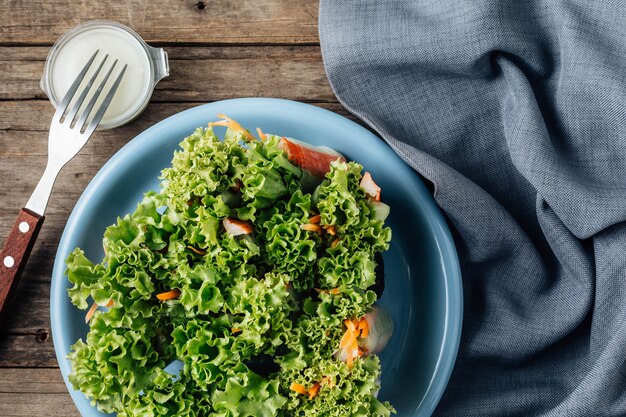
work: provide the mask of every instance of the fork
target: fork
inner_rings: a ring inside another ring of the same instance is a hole
[[[26,264],[44,219],[45,210],[56,178],[63,166],[77,154],[91,136],[103,117],[117,90],[127,68],[125,64],[111,86],[105,89],[106,84],[119,60],[115,60],[102,79],[84,108],[82,106],[109,58],[106,54],[85,86],[78,92],[81,85],[98,54],[98,49],[87,62],[59,104],[51,122],[48,143],[48,159],[44,173],[25,207],[21,209],[10,233],[0,254],[0,321],[8,301],[15,289]],[[91,118],[89,118],[102,93],[107,93]]]

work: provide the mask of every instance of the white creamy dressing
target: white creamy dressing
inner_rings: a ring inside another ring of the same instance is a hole
[[[108,81],[107,86],[111,85],[126,63],[128,66],[120,85],[101,123],[106,124],[111,124],[128,117],[142,107],[152,88],[149,56],[138,40],[131,35],[117,28],[97,27],[79,34],[68,40],[62,47],[52,63],[50,80],[53,94],[59,103],[83,67],[97,49],[99,52],[84,80],[83,85],[87,83],[102,61],[105,55],[109,56],[94,85],[98,86],[113,63],[118,58],[118,62]],[[102,94],[94,109],[98,107],[99,102],[103,100],[105,94]],[[83,106],[88,102],[92,94],[88,94]],[[92,91],[97,90],[92,86]]]

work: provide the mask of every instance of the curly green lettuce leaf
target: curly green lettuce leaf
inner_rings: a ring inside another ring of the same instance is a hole
[[[317,258],[317,248],[320,242],[318,234],[301,229],[303,225],[307,223],[310,216],[311,198],[310,194],[304,194],[299,190],[292,194],[288,201],[278,201],[273,208],[266,211],[259,219],[260,239],[262,243],[266,262],[277,271],[290,275],[292,279],[292,285],[296,291],[305,291],[313,287],[313,266]]]
[[[301,370],[295,369],[287,369],[281,372],[280,378],[283,391],[289,398],[286,407],[287,413],[296,416],[310,417],[322,415],[332,417],[357,416],[362,417],[387,417],[396,411],[387,403],[382,403],[375,397],[379,389],[380,364],[377,356],[371,355],[357,361],[352,367],[332,359],[324,359],[311,366]],[[312,399],[287,388],[294,382],[310,388],[317,383],[320,387],[318,393]]]
[[[241,190],[243,199],[246,203],[244,207],[237,209],[237,217],[244,220],[255,220],[257,210],[270,207],[278,200],[298,190],[302,176],[302,170],[289,162],[284,152],[279,146],[280,137],[272,136],[264,142],[250,142],[247,154],[248,163],[242,174],[242,186]]]
[[[107,313],[95,312],[91,322],[91,327],[85,342],[81,340],[77,341],[68,357],[72,366],[72,371],[68,377],[72,385],[84,393],[95,402],[99,410],[106,412],[122,411],[126,401],[137,396],[144,388],[149,387],[162,370],[164,362],[154,346],[151,339],[156,336],[157,328],[147,321],[134,320],[135,330],[108,326],[104,317]]]
[[[199,129],[183,141],[169,168],[162,171],[160,192],[148,192],[133,213],[119,218],[105,232],[103,242],[105,256],[101,263],[92,263],[79,248],[67,258],[67,276],[73,285],[67,293],[78,308],[88,308],[89,298],[102,307],[94,313],[86,339],[76,342],[69,357],[72,366],[71,383],[105,412],[117,412],[120,417],[181,415],[192,416],[388,416],[392,408],[376,399],[380,369],[376,356],[356,359],[352,369],[336,357],[346,320],[354,320],[371,311],[377,295],[368,289],[374,282],[374,254],[387,249],[391,233],[359,185],[362,168],[359,164],[334,162],[324,181],[311,182],[308,174],[291,163],[280,147],[278,135],[243,144],[243,134],[229,128],[223,142],[210,129]],[[254,232],[243,236],[228,235],[222,222],[228,217],[252,223]],[[323,386],[313,399],[290,390],[291,382],[309,386],[324,379],[332,380],[334,386]],[[320,234],[301,228],[318,212],[327,231]],[[183,370],[175,379],[163,367],[176,358],[183,362]],[[159,302],[157,294],[178,289],[177,297]]]
[[[359,184],[361,177],[362,166],[354,162],[347,162],[335,161],[330,163],[330,170],[326,175],[326,179],[316,189],[313,195],[313,199],[320,213],[322,225],[335,225],[340,232],[351,226],[358,224],[361,212],[358,201],[365,198],[365,193],[360,189]]]
[[[134,397],[128,402],[125,408],[118,413],[118,417],[168,417],[172,416],[195,417],[207,415],[211,412],[211,407],[209,402],[201,396],[194,396],[194,390],[190,389],[188,380],[179,380],[175,381],[166,374],[155,382],[154,386],[144,389],[141,395]]]
[[[170,281],[170,289],[179,289],[181,293],[177,301],[181,304],[187,317],[193,317],[204,314],[217,313],[222,309],[224,302],[224,298],[222,294],[223,289],[218,283],[220,279],[214,269],[202,264],[196,264],[193,268],[186,264],[181,264],[172,275]]]
[[[88,306],[87,300],[90,295],[92,290],[101,287],[100,281],[105,273],[105,267],[100,264],[94,264],[87,258],[81,249],[77,248],[68,256],[66,263],[66,269],[65,273],[68,277],[69,281],[74,285],[68,289],[68,294],[73,304],[81,309],[86,309]]]
[[[198,128],[195,132],[181,143],[182,150],[175,152],[171,167],[162,171],[162,191],[168,198],[172,208],[182,213],[196,199],[211,195],[216,192],[220,193],[237,185],[247,164],[245,150],[238,143],[236,137],[220,141],[211,128],[205,129]]]
[[[254,353],[274,353],[275,348],[283,344],[292,326],[289,315],[295,308],[292,297],[288,290],[289,277],[281,274],[267,273],[263,279],[250,278],[236,282],[231,291],[227,304],[227,309],[233,317],[233,328],[237,330],[236,338],[239,345],[245,344],[253,348]],[[245,346],[243,350],[249,350]]]
[[[182,360],[184,365],[183,374],[189,376],[200,390],[207,391],[216,386],[223,386],[227,378],[237,366],[241,366],[245,356],[250,354],[233,348],[235,338],[231,336],[232,323],[228,316],[223,315],[210,321],[195,319],[185,320],[172,331],[172,345],[178,358]]]
[[[223,389],[216,390],[211,396],[211,400],[215,410],[215,415],[224,416],[257,417],[271,417],[279,415],[279,410],[287,403],[287,399],[279,393],[279,384],[277,380],[269,380],[250,371],[246,372],[242,372],[228,378]]]
[[[342,285],[346,286],[353,285],[365,290],[374,284],[376,279],[375,268],[377,267],[372,254],[366,251],[349,251],[343,245],[339,245],[334,248],[327,249],[327,254],[319,259],[318,263],[320,286],[323,288],[334,288]]]
[[[360,187],[362,166],[354,162],[342,162],[336,161],[331,163],[330,170],[325,179],[316,189],[313,194],[313,200],[321,216],[321,225],[335,225],[341,240],[341,244],[351,250],[366,250],[373,253],[387,250],[391,235],[391,229],[384,226],[384,221],[377,218],[374,207]]]

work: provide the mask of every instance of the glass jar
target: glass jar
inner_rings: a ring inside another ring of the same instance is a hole
[[[135,119],[146,107],[157,83],[169,74],[169,66],[167,54],[163,49],[150,47],[138,34],[128,27],[112,21],[97,20],[83,23],[61,36],[53,46],[48,55],[40,85],[42,89],[56,108],[84,65],[97,49],[99,52],[84,80],[88,80],[105,55],[109,54],[108,65],[117,59],[120,68],[127,63],[128,68],[116,93],[100,124],[98,129],[109,129],[123,125]]]

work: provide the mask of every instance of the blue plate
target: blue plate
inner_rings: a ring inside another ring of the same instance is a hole
[[[97,262],[103,258],[102,238],[105,227],[115,222],[117,217],[133,211],[145,191],[158,189],[158,177],[161,170],[169,165],[174,151],[182,139],[221,113],[228,115],[247,127],[260,127],[263,131],[299,139],[317,145],[326,145],[363,164],[383,190],[383,200],[392,207],[388,222],[393,232],[391,247],[385,254],[386,290],[379,303],[390,312],[394,322],[394,335],[382,355],[382,388],[378,398],[390,401],[398,411],[398,416],[426,417],[431,415],[445,389],[457,354],[462,322],[462,290],[459,263],[449,230],[442,215],[429,192],[414,171],[401,160],[385,143],[363,127],[343,117],[318,107],[284,100],[251,98],[230,100],[207,104],[181,112],[146,130],[125,146],[99,171],[81,196],[68,221],[56,255],[51,287],[51,323],[55,350],[61,371],[73,400],[83,416],[102,416],[81,393],[73,389],[66,378],[71,370],[67,355],[72,344],[86,335],[88,329],[84,322],[85,312],[73,307],[66,292],[69,283],[64,273],[64,261],[76,246],[83,248],[90,259]]]

